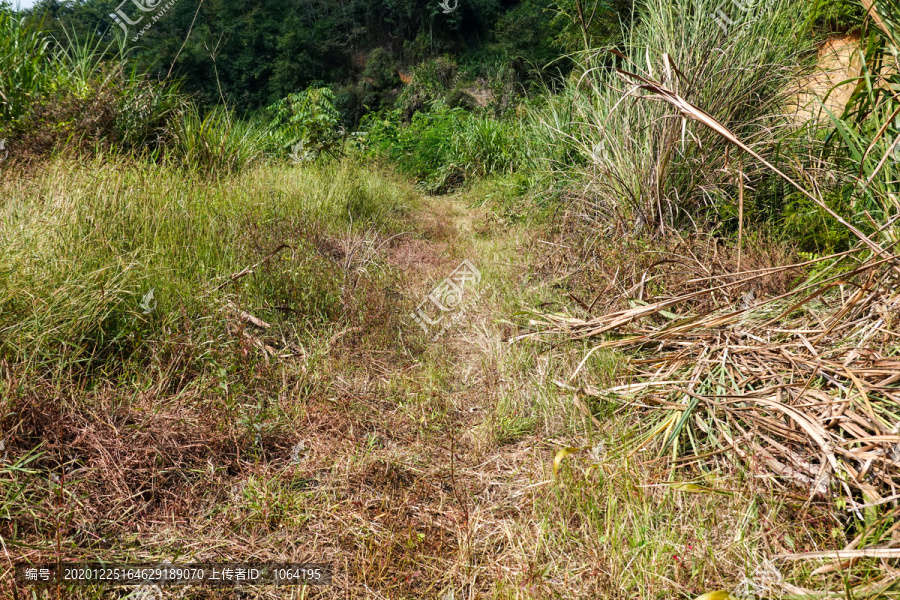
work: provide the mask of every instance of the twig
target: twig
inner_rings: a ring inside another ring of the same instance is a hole
[[[280,251],[285,248],[289,248],[293,251],[293,247],[287,244],[281,244],[267,256],[260,261],[253,265],[245,268],[239,272],[231,274],[228,279],[220,284],[214,289],[217,291],[221,289],[229,283],[232,283],[245,276],[253,273],[255,268],[268,261]]]

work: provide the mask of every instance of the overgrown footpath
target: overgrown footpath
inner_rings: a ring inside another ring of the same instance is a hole
[[[455,63],[433,55],[406,74],[396,99],[361,120],[338,109],[344,101],[328,87],[295,88],[259,114],[238,115],[226,106],[198,105],[171,80],[157,81],[133,68],[127,50],[53,39],[2,9],[0,172],[0,527],[4,595],[21,598],[219,597],[498,598],[875,598],[896,596],[900,443],[898,404],[898,194],[896,63],[899,20],[892,2],[865,3],[865,60],[842,115],[812,96],[821,12],[804,2],[732,3],[725,28],[719,0],[647,0],[639,3],[610,54],[597,43],[581,9],[572,14],[585,50],[571,76],[526,98],[505,74],[473,104]],[[13,565],[84,560],[126,562],[327,561],[336,569],[333,587],[214,589],[28,588],[10,577]],[[364,77],[390,72],[379,93],[393,96],[395,67],[384,51],[371,54]]]
[[[546,225],[510,222],[486,200],[484,185],[446,198],[423,197],[389,172],[350,161],[303,167],[262,167],[234,176],[202,181],[158,167],[102,160],[84,165],[61,159],[3,184],[2,392],[2,529],[5,596],[111,598],[135,592],[116,588],[24,588],[9,576],[13,564],[64,561],[185,562],[260,560],[333,562],[336,582],[331,588],[243,588],[233,597],[534,598],[692,597],[712,589],[732,589],[777,552],[842,547],[848,533],[823,502],[789,490],[757,485],[755,475],[726,460],[692,488],[690,462],[676,471],[633,443],[643,426],[639,404],[572,394],[572,373],[602,385],[622,376],[623,357],[607,349],[588,353],[580,342],[550,346],[519,336],[528,330],[528,317],[516,311],[571,299],[574,282],[601,279],[613,263],[622,281],[639,274],[646,252],[611,241],[606,258],[567,269],[568,244]],[[452,326],[422,329],[410,315],[432,293],[451,310]],[[479,273],[455,300],[444,283],[466,260]],[[164,590],[164,597],[224,597],[221,588]],[[822,584],[788,568],[778,576],[815,589]],[[747,250],[746,261],[779,261],[782,256]],[[568,455],[575,439],[586,449],[578,460]]]

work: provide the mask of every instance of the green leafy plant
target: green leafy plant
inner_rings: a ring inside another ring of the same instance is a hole
[[[387,117],[370,117],[365,120],[366,142],[371,149],[392,159],[403,173],[417,180],[422,188],[433,193],[442,193],[453,189],[464,183],[465,179],[515,173],[528,158],[528,141],[523,132],[523,123],[517,120],[499,120],[486,116],[473,115],[460,108],[449,108],[442,103],[435,103],[432,110],[414,113],[410,125],[399,125],[399,110],[392,111]]]
[[[896,91],[900,85],[900,75],[896,68],[900,55],[900,10],[895,3],[882,0],[863,0],[870,18],[866,21],[863,32],[862,67],[859,76],[855,78],[856,86],[842,114],[838,115],[822,106],[835,126],[828,140],[827,153],[850,171],[857,183],[849,207],[857,217],[855,222],[867,229],[873,221],[884,224],[900,211],[900,202],[897,195],[900,190],[900,99]],[[892,226],[880,230],[879,234],[885,242],[898,241],[898,230]]]
[[[9,10],[0,8],[0,114],[5,122],[15,121],[26,113],[31,103],[40,98],[52,79],[52,69],[51,54],[48,49],[49,41],[36,30],[25,26],[24,19],[17,19]],[[5,126],[0,123],[0,134]]]
[[[842,32],[851,31],[860,26],[864,12],[863,8],[859,2],[855,0],[818,0],[813,10],[813,16],[817,28],[829,32]]]
[[[323,155],[336,156],[340,154],[343,137],[340,127],[340,114],[335,105],[336,99],[331,89],[323,87],[309,87],[304,92],[291,94],[267,108],[272,115],[271,126],[274,132],[277,148],[291,152],[296,156],[301,152],[300,158],[307,157],[313,158]]]

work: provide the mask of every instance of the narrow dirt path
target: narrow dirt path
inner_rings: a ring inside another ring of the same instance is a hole
[[[536,417],[529,412],[528,383],[520,380],[506,340],[513,328],[502,320],[529,290],[525,236],[503,226],[486,211],[467,208],[464,197],[425,198],[425,207],[417,217],[418,235],[409,236],[390,250],[386,261],[402,271],[407,304],[415,306],[466,260],[480,272],[481,282],[464,289],[462,307],[452,312],[453,325],[442,333],[419,336],[424,347],[398,349],[399,356],[383,355],[369,364],[369,380],[359,380],[344,393],[381,397],[381,405],[350,427],[368,431],[346,449],[345,480],[349,485],[333,499],[341,504],[340,521],[330,524],[340,530],[341,554],[356,557],[347,566],[345,586],[379,597],[466,598],[493,596],[499,580],[516,580],[522,551],[519,531],[531,518],[529,491],[544,484],[544,458],[535,444]]]
[[[258,557],[292,563],[331,562],[336,569],[333,587],[240,591],[238,598],[309,597],[461,600],[516,595],[516,587],[534,577],[541,562],[535,554],[534,496],[546,486],[551,444],[538,441],[544,424],[536,407],[545,386],[536,358],[526,347],[506,342],[515,328],[504,319],[543,294],[540,283],[529,280],[527,232],[505,226],[485,209],[470,209],[464,196],[425,198],[411,219],[413,231],[381,246],[377,239],[378,255],[357,268],[368,271],[352,284],[366,287],[366,305],[349,312],[371,319],[317,335],[303,359],[282,361],[270,371],[284,382],[271,402],[285,428],[283,438],[239,473],[211,468],[203,493],[208,504],[191,508],[200,518],[159,523],[129,540],[164,556],[187,544],[205,557]],[[466,260],[480,272],[480,281],[465,288],[460,308],[452,311],[452,326],[442,332],[424,334],[409,314]],[[349,238],[332,242],[327,249],[346,259],[346,249],[357,242]],[[189,597],[219,598],[214,590]]]
[[[679,470],[647,451],[621,452],[646,432],[645,416],[626,401],[583,399],[559,386],[577,371],[594,382],[612,381],[623,357],[575,343],[552,349],[525,342],[509,343],[518,326],[511,322],[517,312],[560,297],[552,277],[538,275],[542,254],[538,229],[507,225],[484,208],[469,208],[463,196],[428,198],[417,217],[418,231],[391,249],[386,260],[402,272],[402,307],[415,307],[465,260],[478,269],[482,280],[465,293],[452,327],[435,337],[405,333],[383,353],[371,355],[357,383],[341,389],[334,402],[343,419],[353,415],[357,437],[331,469],[335,508],[321,534],[340,541],[333,556],[345,558],[341,584],[347,597],[468,599],[485,598],[609,598],[694,597],[711,590],[732,588],[777,548],[791,548],[798,529],[815,532],[822,516],[799,506],[761,501],[735,464],[724,460],[713,472]],[[742,490],[735,494],[686,494],[661,483],[679,479],[708,478],[711,486]],[[567,460],[557,480],[551,472],[557,450],[572,446],[585,450]],[[347,397],[365,398],[346,412]]]

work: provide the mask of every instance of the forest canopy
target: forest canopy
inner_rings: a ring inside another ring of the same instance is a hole
[[[357,114],[377,107],[386,93],[399,84],[398,73],[431,57],[452,56],[463,72],[473,78],[489,79],[501,70],[511,69],[520,84],[557,77],[571,68],[566,55],[583,48],[585,28],[593,46],[608,43],[631,11],[631,0],[606,0],[584,7],[581,0],[518,0],[448,0],[443,4],[435,0],[343,0],[307,0],[246,2],[242,0],[170,0],[166,2],[95,0],[43,0],[25,14],[58,41],[77,40],[82,44],[114,44],[117,38],[128,47],[138,69],[159,77],[182,77],[187,90],[197,95],[205,105],[224,102],[240,110],[258,109],[314,84],[331,85],[349,112]],[[140,10],[159,17],[148,29]],[[113,17],[118,9],[124,18]]]

